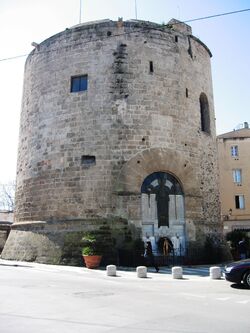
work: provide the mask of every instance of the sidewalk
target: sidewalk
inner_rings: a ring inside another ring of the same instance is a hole
[[[0,266],[7,266],[28,268],[32,268],[38,270],[60,272],[69,272],[77,274],[86,273],[96,275],[96,277],[100,276],[102,277],[106,276],[106,267],[101,267],[97,269],[88,269],[85,267],[70,266],[58,265],[51,265],[32,262],[27,262],[7,260],[0,259]],[[209,268],[213,266],[221,267],[223,272],[223,265],[203,265],[201,266],[183,266],[183,278],[188,279],[195,278],[193,279],[202,278],[209,278]],[[172,279],[172,267],[160,267],[159,273],[155,272],[154,268],[150,267],[147,269],[148,277],[156,279],[168,278]],[[136,272],[136,268],[128,267],[117,267],[117,276],[129,278],[137,278]]]

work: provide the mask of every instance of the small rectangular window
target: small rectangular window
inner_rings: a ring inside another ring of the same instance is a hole
[[[178,43],[178,36],[176,34],[175,38],[175,42]]]
[[[235,198],[235,205],[236,209],[244,209],[245,207],[244,195],[236,195]]]
[[[86,75],[83,75],[79,76],[71,77],[71,92],[76,92],[83,91],[87,90],[88,82],[88,76]]]
[[[153,73],[154,71],[153,65],[153,61],[150,61],[149,64],[150,69],[150,73]]]
[[[234,183],[242,183],[242,170],[240,169],[234,169],[233,172],[233,179]]]
[[[233,157],[237,157],[238,155],[238,147],[236,144],[235,146],[231,146],[231,156]]]
[[[96,164],[96,158],[95,156],[87,155],[83,155],[81,158],[81,164],[85,166],[91,166]]]

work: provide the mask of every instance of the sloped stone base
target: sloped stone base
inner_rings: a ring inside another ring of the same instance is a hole
[[[81,247],[80,240],[84,233],[99,230],[110,243],[110,247],[112,247],[111,241],[114,240],[118,244],[124,240],[125,235],[128,231],[127,221],[123,219],[115,218],[110,219],[78,220],[54,222],[36,221],[17,223],[13,225],[11,231],[1,255],[1,259],[12,260],[29,261],[50,264],[78,264],[78,257],[81,258]]]

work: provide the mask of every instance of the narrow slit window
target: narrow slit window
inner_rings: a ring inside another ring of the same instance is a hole
[[[210,134],[210,121],[209,106],[207,96],[203,93],[202,93],[199,100],[200,102],[200,113],[201,129],[202,131],[207,133]]]
[[[175,42],[178,43],[178,36],[175,36]]]
[[[153,65],[153,61],[150,61],[149,63],[149,67],[150,73],[153,73],[154,71]]]
[[[186,98],[190,97],[189,96],[189,92],[187,87],[186,89]]]

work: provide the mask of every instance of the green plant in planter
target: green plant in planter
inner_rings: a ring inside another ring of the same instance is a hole
[[[82,238],[83,246],[82,251],[82,255],[89,256],[97,255],[101,255],[102,254],[100,248],[100,243],[96,237],[96,236],[91,234],[87,234]]]
[[[84,246],[82,249],[82,255],[85,256],[92,256],[97,254],[95,252],[91,246]]]
[[[83,257],[86,267],[91,269],[99,267],[100,263],[102,259],[101,243],[102,243],[100,239],[96,238],[96,236],[92,234],[86,234],[82,239],[83,244],[82,253]]]

